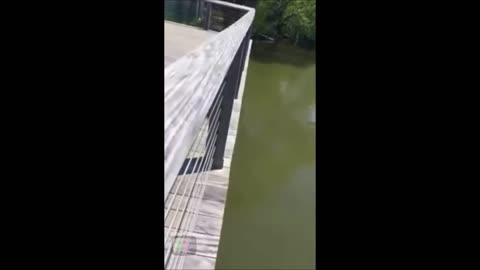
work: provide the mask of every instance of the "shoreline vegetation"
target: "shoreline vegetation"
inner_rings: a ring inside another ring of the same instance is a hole
[[[282,40],[287,40],[291,42],[296,46],[305,47],[314,47],[316,39],[316,0],[261,0],[257,2],[254,26],[255,30],[254,37],[257,40],[270,43]]]

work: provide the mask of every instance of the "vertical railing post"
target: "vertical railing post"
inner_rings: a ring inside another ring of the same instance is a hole
[[[202,7],[201,2],[201,0],[196,0],[195,3],[195,15],[196,19],[199,19],[201,16],[200,8]]]
[[[211,21],[212,5],[212,3],[210,2],[205,2],[206,8],[207,13],[203,16],[204,24],[204,28],[205,30],[209,30]]]
[[[238,98],[239,88],[241,81],[242,74],[245,60],[246,54],[245,50],[243,49],[245,48],[247,43],[246,42],[245,38],[244,38],[241,43],[240,47],[239,47],[238,51],[240,54],[239,64],[240,66],[239,70],[239,74],[237,82],[238,86],[237,85],[234,97],[236,99]]]
[[[241,61],[242,51],[240,48],[236,53],[227,73],[224,80],[225,85],[222,92],[223,98],[220,107],[220,112],[219,123],[215,148],[213,156],[212,169],[222,169],[224,164],[224,156],[232,111],[236,92],[238,92],[239,82],[241,78]]]
[[[251,35],[251,30],[250,32],[251,26],[242,42],[241,47],[240,45],[239,51],[241,51],[241,56],[240,65],[241,63],[240,72],[240,76],[238,81],[238,85],[237,89],[235,93],[235,99],[238,99],[238,96],[240,88],[241,76],[245,66],[248,49],[249,44]]]

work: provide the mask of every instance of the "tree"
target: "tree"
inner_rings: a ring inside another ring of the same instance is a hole
[[[276,38],[281,37],[285,37],[292,40],[298,41],[299,38],[315,41],[316,21],[316,15],[315,11],[316,5],[316,0],[262,0],[257,2],[257,6],[255,24],[255,28],[257,33],[269,35]]]
[[[315,10],[316,6],[316,1],[312,0],[305,0],[301,1],[298,0],[294,1],[290,1],[283,12],[281,22],[282,20],[282,32],[291,39],[294,39],[296,43],[300,37],[302,38],[315,41],[316,25],[316,14]]]

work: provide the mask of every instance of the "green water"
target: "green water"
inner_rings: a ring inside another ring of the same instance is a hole
[[[231,167],[231,173],[220,245],[215,269],[315,269],[315,97],[315,52],[302,50],[288,45],[254,44],[252,48],[234,155]]]
[[[191,25],[195,22],[196,16],[196,2],[193,0],[164,0],[164,16],[165,20],[173,21],[173,22]]]

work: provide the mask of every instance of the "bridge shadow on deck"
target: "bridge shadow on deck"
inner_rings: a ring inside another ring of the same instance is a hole
[[[184,163],[183,163],[179,173],[179,175],[186,175],[199,173],[203,172],[208,171],[208,167],[204,166],[205,162],[208,160],[204,157],[196,157],[194,158],[189,158],[185,159]]]

